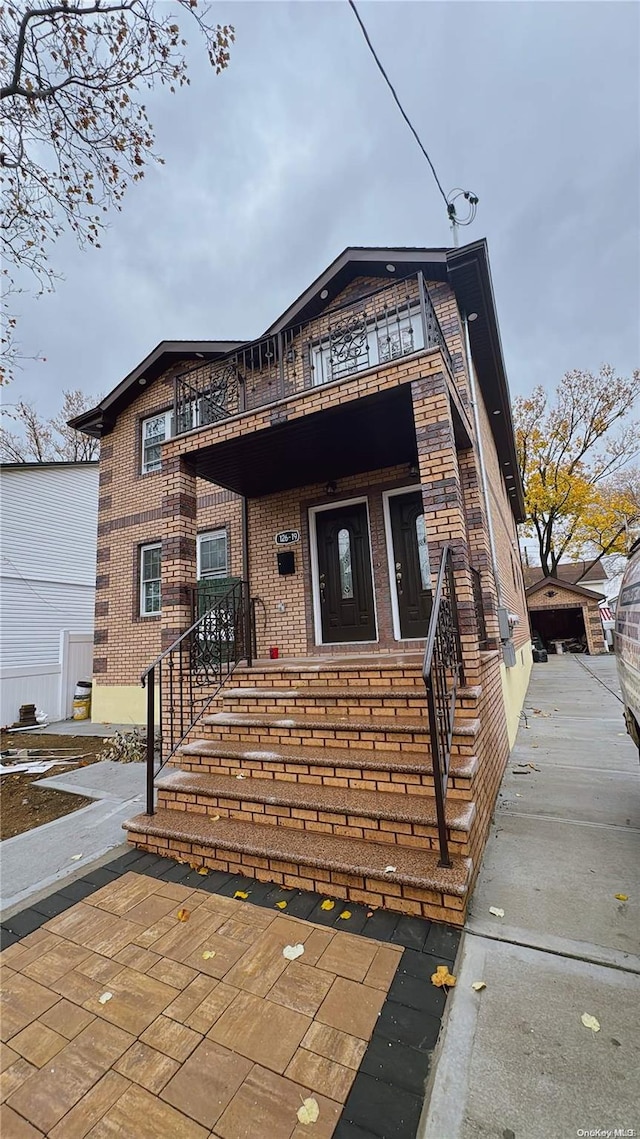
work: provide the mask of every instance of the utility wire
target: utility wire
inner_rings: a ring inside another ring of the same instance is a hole
[[[394,87],[389,78],[374,48],[366,28],[353,0],[347,0],[357,20],[370,51],[381,73],[391,92],[400,112],[412,133],[429,165],[438,188],[449,212],[450,204],[441,184],[432,161],[416,130],[404,109]]]
[[[439,191],[446,205],[448,218],[452,224],[455,241],[456,226],[469,225],[475,219],[478,200],[477,196],[471,192],[456,188],[447,196],[438,177],[435,167],[427,151],[409,117],[402,105],[398,95],[372,43],[366,28],[353,0],[347,0],[353,12],[359,25],[365,40],[378,68],[391,92],[398,109],[413,135],[420,149],[430,168]],[[463,219],[458,218],[455,203],[458,198],[464,198],[468,204],[468,216]]]

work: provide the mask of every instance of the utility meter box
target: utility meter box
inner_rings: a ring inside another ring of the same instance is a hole
[[[504,642],[509,640],[511,636],[511,632],[508,609],[501,605],[497,610],[499,626],[500,639]]]
[[[514,644],[512,640],[508,640],[502,644],[503,656],[503,660],[506,667],[509,668],[516,666],[516,652]]]

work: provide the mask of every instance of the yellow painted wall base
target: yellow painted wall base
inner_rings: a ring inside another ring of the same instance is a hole
[[[528,687],[532,665],[532,646],[530,640],[523,647],[518,649],[516,655],[516,666],[509,668],[501,664],[501,677],[510,749],[514,745],[519,726],[519,719]]]
[[[140,686],[110,685],[99,685],[94,676],[92,692],[91,720],[96,723],[125,724],[140,725],[146,723],[146,690]],[[156,708],[158,710],[159,694],[156,688]]]

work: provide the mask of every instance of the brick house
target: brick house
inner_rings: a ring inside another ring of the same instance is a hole
[[[73,425],[102,439],[94,671],[94,718],[140,723],[149,696],[161,705],[163,767],[145,813],[128,823],[129,839],[139,847],[280,883],[461,924],[527,685],[532,658],[516,526],[524,516],[506,376],[485,241],[457,249],[346,249],[256,342],[163,342],[98,405]],[[163,652],[164,657],[141,689],[140,674]],[[428,700],[422,671],[426,640],[429,646]]]

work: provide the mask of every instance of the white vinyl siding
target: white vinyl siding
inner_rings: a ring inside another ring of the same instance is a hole
[[[0,471],[1,527],[0,556],[0,686],[2,690],[1,723],[16,720],[20,703],[34,703],[55,719],[59,705],[61,634],[84,635],[93,641],[95,597],[98,483],[98,463],[2,467]],[[83,675],[70,677],[70,682],[91,678],[91,664],[83,667]]]
[[[206,578],[225,577],[228,573],[228,557],[227,534],[226,528],[205,533],[199,535],[197,545],[197,573],[198,579]]]
[[[150,473],[161,469],[161,443],[172,435],[172,412],[168,410],[157,415],[144,419],[141,426],[142,436],[142,474]]]
[[[161,543],[156,543],[140,547],[140,616],[157,616],[161,611]]]

